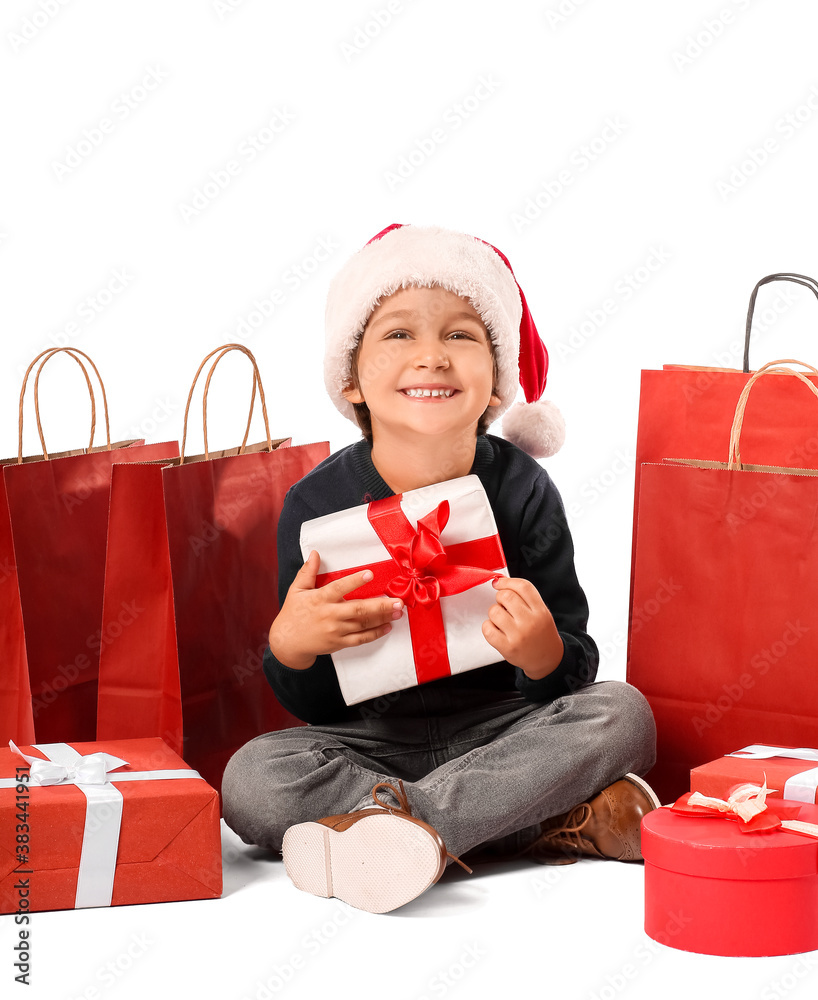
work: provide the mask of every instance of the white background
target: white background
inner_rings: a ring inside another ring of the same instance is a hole
[[[818,123],[817,10],[808,0],[649,2],[433,2],[426,0],[314,3],[7,0],[0,13],[1,326],[0,455],[15,455],[21,372],[40,349],[69,344],[91,354],[106,381],[113,438],[177,439],[192,374],[207,351],[235,339],[254,350],[262,372],[274,438],[291,434],[295,443],[328,439],[334,451],[359,435],[326,398],[321,375],[324,300],[329,279],[348,256],[390,222],[437,223],[480,236],[508,255],[552,358],[547,395],[562,408],[569,433],[561,454],[545,462],[572,513],[578,568],[592,608],[591,629],[603,651],[602,677],[624,677],[634,451],[640,369],[668,363],[739,366],[747,299],[757,278],[774,271],[818,272],[815,238]],[[815,995],[813,969],[794,958],[752,962],[692,958],[647,944],[641,933],[641,867],[581,865],[561,872],[555,891],[536,888],[541,872],[518,868],[470,882],[455,879],[411,906],[422,921],[354,915],[339,939],[274,995],[313,996],[327,988],[368,996],[493,996],[508,983],[544,995],[580,997],[717,995],[741,982],[752,997]],[[345,907],[300,897],[273,866],[229,848],[229,894],[220,902],[37,916],[36,996],[161,996],[254,997],[276,963],[288,963],[309,931]],[[781,356],[816,361],[816,307],[805,289],[785,303],[774,288],[762,290],[752,365]],[[43,426],[50,451],[81,447],[87,442],[89,414],[84,385],[72,361],[60,356],[47,367],[41,382]],[[240,443],[251,381],[244,359],[231,355],[211,388],[211,443],[220,448]],[[109,984],[98,977],[104,962],[126,953],[130,935],[149,926],[157,943]],[[0,924],[0,976],[5,995],[17,995],[9,956],[15,928]],[[456,965],[474,940],[488,953],[449,985],[434,977]],[[26,409],[24,453],[40,452],[31,408]],[[715,977],[711,985],[680,986],[681,972]],[[193,417],[191,449],[201,452],[201,423]]]

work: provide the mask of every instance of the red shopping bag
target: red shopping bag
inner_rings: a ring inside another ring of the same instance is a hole
[[[54,348],[37,355],[25,374],[20,399],[18,457],[2,461],[3,493],[0,504],[0,562],[7,574],[0,585],[4,625],[2,634],[4,669],[0,742],[23,739],[51,742],[94,739],[106,538],[111,468],[116,464],[178,455],[177,442],[146,446],[142,440],[111,443],[104,385],[89,357],[77,349]],[[92,415],[91,438],[87,449],[48,455],[39,415],[39,378],[44,364],[63,350],[80,365],[90,391]],[[34,410],[43,456],[22,457],[23,400],[29,375],[39,360],[34,386]],[[96,403],[89,375],[78,354],[87,360],[99,380],[105,412],[106,446],[94,447]]]
[[[633,537],[634,545],[639,511],[641,466],[647,462],[661,462],[664,458],[687,457],[721,461],[725,455],[731,421],[740,395],[750,376],[749,353],[753,316],[760,286],[779,281],[793,282],[808,288],[818,297],[818,281],[802,274],[778,273],[761,278],[751,293],[745,327],[744,370],[667,365],[661,370],[642,371],[636,448]],[[745,444],[758,462],[795,467],[809,467],[818,461],[818,429],[804,441],[800,432],[803,427],[817,425],[812,401],[806,393],[793,392],[790,379],[768,379],[754,389],[753,408],[758,417],[745,432]],[[780,442],[783,440],[791,443],[783,454]],[[630,583],[633,589],[633,560]]]
[[[708,460],[723,461],[732,418],[740,395],[750,377],[749,352],[752,323],[757,295],[761,286],[777,281],[789,281],[808,287],[818,298],[818,280],[802,275],[778,273],[761,278],[751,294],[745,327],[744,370],[667,365],[662,370],[642,371],[636,460],[637,472],[641,463],[691,455]],[[760,462],[779,464],[782,456],[779,438],[790,431],[792,444],[786,456],[791,467],[809,467],[818,458],[818,435],[805,446],[798,433],[802,426],[816,424],[810,398],[800,398],[788,380],[769,379],[762,382],[754,392],[753,409],[761,418],[745,431],[745,445]]]
[[[4,482],[0,476],[0,652],[3,664],[0,670],[0,746],[7,746],[10,739],[31,745],[35,740],[22,613],[10,522]]]
[[[642,466],[634,564],[634,587],[629,639],[628,680],[645,693],[657,720],[657,765],[648,777],[663,801],[670,801],[688,789],[690,768],[749,744],[818,746],[818,689],[814,680],[818,636],[818,470],[766,465],[742,465],[739,447],[755,461],[756,455],[745,441],[759,438],[741,430],[750,389],[754,390],[743,429],[749,432],[767,416],[755,393],[770,382],[781,399],[795,400],[794,388],[813,404],[812,419],[778,447],[784,457],[811,438],[818,423],[818,402],[797,387],[795,376],[818,396],[813,377],[769,364],[750,377],[738,401],[729,440],[729,463],[701,461],[647,463]]]
[[[301,724],[278,704],[260,668],[270,625],[278,611],[276,531],[286,491],[329,454],[328,442],[291,447],[289,439],[271,440],[261,380],[252,353],[239,345],[228,345],[210,353],[198,368],[188,400],[181,460],[117,468],[112,481],[99,697],[98,739],[160,736],[218,789],[224,768],[234,750],[261,733]],[[206,411],[209,383],[216,365],[229,350],[245,352],[255,368],[250,417],[257,388],[260,397],[267,436],[262,443],[246,446],[250,421],[241,447],[215,453],[208,449]],[[190,399],[204,364],[216,353],[203,393],[204,454],[191,458],[184,455]]]

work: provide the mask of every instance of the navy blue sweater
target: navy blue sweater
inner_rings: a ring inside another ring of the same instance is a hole
[[[456,701],[456,690],[519,691],[526,700],[548,701],[595,680],[598,658],[596,646],[586,632],[588,613],[586,598],[578,582],[574,566],[573,545],[560,496],[547,473],[535,460],[506,440],[488,434],[477,438],[475,458],[471,472],[480,478],[492,508],[511,577],[528,579],[535,585],[552,614],[564,645],[564,656],[556,670],[542,680],[532,680],[506,660],[429,683],[426,687],[448,685]],[[364,439],[331,455],[289,490],[283,506],[278,529],[279,591],[281,605],[303,560],[299,544],[300,524],[310,519],[394,495],[371,461],[371,447]],[[330,655],[320,655],[308,670],[295,670],[280,663],[267,647],[262,668],[279,701],[291,713],[305,722],[317,724],[364,717],[375,701],[345,706]]]

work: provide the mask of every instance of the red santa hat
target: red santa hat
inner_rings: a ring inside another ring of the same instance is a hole
[[[355,421],[353,406],[342,395],[351,382],[351,356],[369,318],[382,299],[401,288],[440,286],[468,299],[485,324],[493,342],[498,375],[496,388],[501,404],[489,407],[490,423],[509,411],[503,422],[504,436],[537,459],[555,454],[564,442],[565,428],[562,415],[553,403],[541,399],[547,379],[548,356],[507,258],[492,245],[469,235],[443,228],[392,224],[374,237],[348,260],[329,285],[326,311],[325,385],[335,405],[343,415]],[[526,402],[513,404],[519,384],[523,388]]]

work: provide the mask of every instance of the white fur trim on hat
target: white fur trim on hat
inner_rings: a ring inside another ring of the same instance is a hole
[[[406,225],[390,231],[379,239],[369,243],[351,257],[334,278],[329,287],[326,309],[325,385],[333,402],[343,415],[354,421],[354,409],[341,393],[349,387],[351,354],[372,312],[383,298],[402,288],[414,286],[430,287],[437,285],[469,299],[489,330],[495,348],[498,376],[496,389],[502,404],[489,407],[489,422],[501,416],[513,402],[517,392],[519,375],[518,360],[522,307],[519,289],[510,269],[493,249],[479,239],[440,227],[419,227]]]

